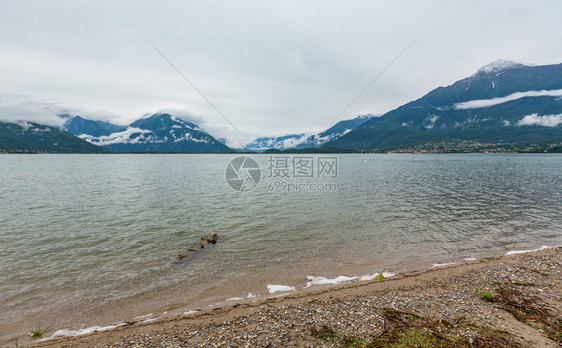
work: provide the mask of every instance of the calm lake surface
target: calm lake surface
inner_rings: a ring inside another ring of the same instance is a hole
[[[317,170],[311,178],[285,178],[287,184],[318,184],[323,190],[280,191],[279,178],[270,177],[272,166],[269,155],[250,155],[261,167],[261,180],[255,189],[243,193],[232,189],[224,178],[227,164],[238,155],[144,155],[0,155],[0,340],[11,340],[41,325],[47,336],[56,329],[77,329],[114,323],[148,313],[181,312],[223,303],[230,297],[267,296],[267,283],[303,288],[307,275],[334,277],[339,275],[356,276],[385,271],[397,273],[407,270],[429,268],[435,263],[456,262],[512,250],[562,244],[562,155],[327,155],[337,158],[337,175],[318,176]],[[174,263],[176,257],[198,243],[201,236],[218,232],[219,242],[180,263]],[[287,155],[289,165],[299,161],[298,156]],[[315,166],[319,156],[312,156]]]

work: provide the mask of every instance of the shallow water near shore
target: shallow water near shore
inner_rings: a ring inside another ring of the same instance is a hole
[[[40,326],[46,329],[77,329],[129,320],[136,316],[173,310],[186,311],[223,302],[232,297],[246,298],[249,292],[261,296],[268,296],[267,284],[304,287],[309,275],[333,278],[340,275],[357,276],[385,271],[398,272],[519,249],[562,244],[562,155],[337,155],[337,175],[304,181],[331,185],[332,190],[299,192],[269,191],[268,155],[250,155],[262,168],[262,179],[256,188],[247,192],[234,191],[226,182],[225,169],[234,155],[8,155],[0,156],[0,334],[0,340],[11,339]],[[175,257],[195,245],[201,236],[219,233],[219,242],[179,263],[174,263]],[[306,179],[291,178],[292,183]]]

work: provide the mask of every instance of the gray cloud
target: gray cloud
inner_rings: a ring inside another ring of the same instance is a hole
[[[54,101],[44,101],[36,100],[32,97],[27,95],[4,93],[0,93],[0,120],[9,121],[29,121],[54,126],[60,126],[66,121],[68,116],[81,115],[88,118],[119,123],[120,117],[108,111],[100,110],[88,110],[83,108],[66,106]]]
[[[61,126],[65,119],[60,118],[57,114],[68,113],[67,109],[53,102],[40,102],[32,100],[27,96],[2,93],[0,96],[0,120],[13,122],[18,121],[28,121],[46,124],[53,126]]]
[[[233,144],[244,140],[155,52],[144,38],[148,38],[248,137],[321,130],[414,38],[416,43],[344,114],[343,119],[366,113],[380,114],[421,96],[437,86],[450,84],[475,72],[479,67],[501,58],[525,63],[552,64],[562,61],[562,46],[560,42],[562,3],[558,1],[478,1],[465,2],[419,1],[277,2],[246,1],[238,2],[208,1],[203,2],[90,1],[72,2],[56,0],[39,2],[4,2],[0,16],[0,72],[0,93],[29,96],[30,101],[49,104],[53,108],[74,108],[78,111],[114,115],[117,123],[126,124],[152,110],[174,109],[201,119],[221,137],[228,137]],[[10,109],[2,108],[0,118],[6,119]],[[45,112],[45,123],[53,118]]]

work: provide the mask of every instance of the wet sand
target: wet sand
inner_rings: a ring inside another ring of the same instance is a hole
[[[560,347],[562,314],[562,286],[561,247],[556,247],[533,252],[484,259],[417,272],[403,273],[383,280],[353,281],[337,286],[314,287],[280,296],[227,302],[225,306],[193,313],[161,318],[141,318],[111,330],[41,342],[32,342],[28,339],[19,339],[19,346],[32,344],[36,346],[75,347],[97,346],[105,347],[210,346],[341,346],[349,343],[358,346],[384,346],[390,342],[411,339],[411,333],[419,333],[419,337],[445,341],[427,341],[442,344],[448,342],[455,346],[520,346]]]

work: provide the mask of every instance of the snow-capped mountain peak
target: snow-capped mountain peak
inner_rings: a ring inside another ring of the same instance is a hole
[[[484,66],[479,69],[476,73],[476,75],[481,74],[485,74],[498,73],[508,69],[527,66],[526,65],[512,61],[506,60],[498,60],[494,62]]]

